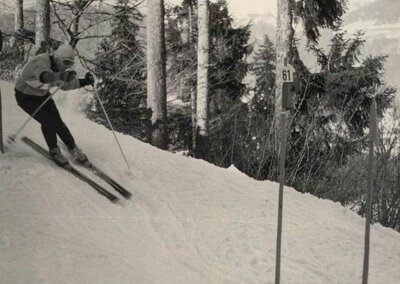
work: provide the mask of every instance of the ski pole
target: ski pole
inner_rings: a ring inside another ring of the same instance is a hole
[[[16,140],[19,135],[26,126],[30,121],[44,106],[60,89],[61,88],[57,86],[55,91],[48,97],[42,103],[33,113],[33,114],[29,116],[29,117],[22,125],[17,131],[17,132],[8,136],[7,142],[10,144]]]
[[[107,113],[101,100],[101,99],[98,94],[97,89],[94,85],[92,85],[96,97],[101,107],[104,114],[111,129],[117,144],[118,144],[119,149],[124,159],[128,169],[130,169],[127,159],[119,142],[114,130],[113,126]]]
[[[95,81],[92,85],[96,98],[98,101],[106,118],[109,125],[112,131],[114,138],[115,139],[118,146],[121,154],[126,164],[128,169],[130,169],[127,159],[116,135],[112,124],[107,113],[99,95],[98,94],[96,84],[97,80],[98,81],[96,77],[95,76]],[[81,60],[82,65],[88,70],[90,70],[88,66],[85,61]]]

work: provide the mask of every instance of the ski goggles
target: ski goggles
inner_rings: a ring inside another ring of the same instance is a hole
[[[73,61],[66,59],[64,60],[63,61],[63,65],[67,68],[72,67],[74,65],[74,61]]]

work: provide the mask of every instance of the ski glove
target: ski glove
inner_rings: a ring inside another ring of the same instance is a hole
[[[74,71],[62,71],[57,73],[59,77],[59,80],[66,82],[70,82],[74,79],[76,78],[76,72]]]
[[[79,80],[80,82],[80,86],[83,87],[89,85],[93,85],[95,81],[94,76],[91,72],[88,72],[86,73],[84,78]]]

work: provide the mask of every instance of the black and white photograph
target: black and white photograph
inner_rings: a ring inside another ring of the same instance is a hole
[[[0,284],[344,284],[400,284],[400,0],[0,0]]]

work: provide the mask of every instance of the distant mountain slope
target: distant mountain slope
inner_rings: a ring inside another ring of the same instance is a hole
[[[374,2],[365,4],[357,9],[349,12],[345,18],[345,23],[350,24],[359,21],[365,21],[363,22],[372,21],[376,21],[376,25],[393,24],[398,24],[400,20],[400,1],[396,0],[375,0]]]
[[[398,75],[400,72],[400,1],[396,0],[352,0],[349,6],[350,10],[344,17],[343,30],[348,32],[349,37],[357,31],[361,30],[365,31],[365,37],[367,41],[363,50],[363,55],[367,56],[388,55],[384,77],[388,84],[392,85],[398,89],[397,98],[400,103],[400,81]],[[252,29],[251,41],[257,44],[261,44],[266,33],[272,40],[275,40],[276,24],[276,16],[270,13],[260,11],[260,14],[241,14],[236,19],[237,25],[243,25],[252,22]],[[303,59],[307,65],[311,70],[317,70],[314,56],[305,51],[305,40],[303,34],[302,25],[297,25],[297,36],[300,40],[300,52]],[[327,49],[329,49],[330,39],[333,35],[332,31],[323,30],[319,45]],[[248,81],[253,81],[249,78]]]
[[[352,33],[358,30],[364,30],[367,41],[364,50],[364,55],[388,55],[387,62],[385,66],[385,78],[387,83],[397,88],[398,91],[397,96],[398,101],[400,104],[400,82],[399,78],[400,68],[400,1],[396,0],[375,0],[374,2],[366,4],[355,10],[348,13],[344,19],[344,29]]]

